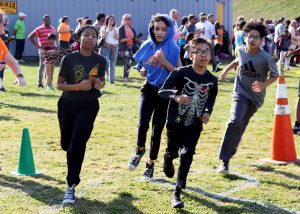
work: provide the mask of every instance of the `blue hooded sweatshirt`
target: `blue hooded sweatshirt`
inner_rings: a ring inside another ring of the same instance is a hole
[[[168,15],[162,14],[157,15],[165,17],[168,23],[167,27],[167,31],[165,36],[162,42],[158,44],[155,43],[155,38],[152,38],[150,31],[150,25],[149,23],[148,31],[150,38],[144,42],[134,56],[135,61],[138,63],[136,67],[139,71],[143,66],[146,70],[146,78],[149,83],[153,86],[160,88],[163,84],[168,76],[170,72],[155,58],[155,54],[158,50],[162,49],[168,62],[175,67],[177,66],[180,50],[178,46],[175,42],[173,38],[174,34],[174,25],[172,21]]]

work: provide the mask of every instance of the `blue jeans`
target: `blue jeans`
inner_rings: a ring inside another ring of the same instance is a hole
[[[251,118],[258,109],[250,99],[241,94],[234,94],[232,98],[231,113],[231,117],[226,129],[220,149],[219,154],[219,159],[225,161],[229,161],[230,159],[236,152],[242,136]]]
[[[38,79],[38,83],[39,85],[43,84],[43,78],[45,67],[44,60],[40,51],[39,52],[39,68]]]
[[[102,47],[100,52],[102,56],[106,59],[107,63],[107,70],[109,65],[109,79],[110,83],[113,83],[115,78],[115,67],[117,59],[118,51],[116,47],[115,50],[115,56],[111,55],[113,54],[113,52],[111,48]]]

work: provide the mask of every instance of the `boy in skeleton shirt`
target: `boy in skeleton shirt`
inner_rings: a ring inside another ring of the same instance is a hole
[[[193,62],[193,64],[189,66],[179,68],[173,71],[169,76],[162,87],[159,91],[159,95],[164,98],[170,99],[168,110],[167,123],[167,128],[168,146],[164,158],[164,171],[166,176],[170,178],[174,176],[175,172],[173,163],[173,159],[178,157],[178,151],[180,147],[180,163],[178,171],[176,187],[172,196],[171,204],[173,208],[180,208],[184,207],[184,203],[180,198],[181,189],[185,189],[187,174],[188,174],[198,140],[204,124],[208,123],[212,112],[218,90],[218,79],[207,70],[207,65],[210,60],[210,47],[207,40],[197,37],[190,42],[191,53],[190,54],[190,58]]]

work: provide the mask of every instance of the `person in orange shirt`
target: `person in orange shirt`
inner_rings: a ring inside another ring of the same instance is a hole
[[[22,73],[19,65],[17,61],[12,55],[9,51],[2,39],[0,37],[0,70],[3,70],[6,66],[7,63],[8,65],[16,76],[17,78],[15,82],[22,86],[26,85],[23,74]],[[4,32],[4,23],[6,18],[5,17],[5,13],[1,12],[0,13],[0,34],[3,34]],[[2,88],[2,80],[0,77],[0,88]]]
[[[69,20],[67,16],[63,16],[65,17],[61,18],[61,23],[58,27],[58,31],[57,32],[59,36],[59,45],[60,47],[68,49],[70,46],[70,42],[69,44],[71,37],[72,31],[69,25]]]

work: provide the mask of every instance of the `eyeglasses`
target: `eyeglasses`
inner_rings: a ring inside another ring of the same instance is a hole
[[[259,40],[262,38],[260,36],[248,35],[247,34],[247,38],[250,40],[251,39],[255,40]]]
[[[199,56],[204,55],[210,55],[211,53],[210,49],[206,49],[202,50],[203,49],[197,49],[192,52],[193,53]]]

